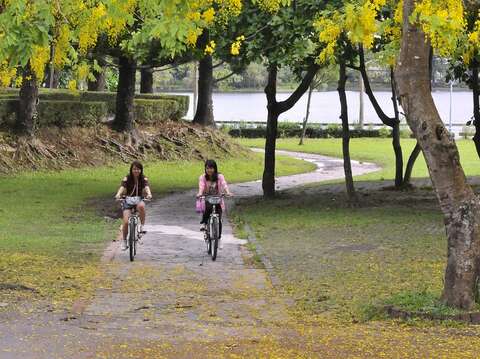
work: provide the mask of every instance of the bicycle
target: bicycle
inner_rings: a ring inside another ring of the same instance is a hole
[[[143,200],[146,204],[149,200],[139,196],[135,196],[133,197],[126,197],[121,200],[125,201],[129,205],[133,205],[130,215],[128,219],[128,233],[126,239],[124,239],[127,243],[127,248],[129,249],[129,253],[130,261],[134,261],[134,258],[136,254],[136,250],[137,244],[143,234],[140,230],[139,226],[140,222],[140,218],[136,206],[138,204]]]
[[[206,243],[207,247],[207,254],[211,255],[212,261],[216,260],[218,248],[220,237],[220,227],[221,219],[219,213],[217,213],[217,205],[221,204],[222,198],[226,196],[222,194],[223,195],[206,195],[198,197],[213,205],[212,211],[208,220],[204,233],[204,239]]]

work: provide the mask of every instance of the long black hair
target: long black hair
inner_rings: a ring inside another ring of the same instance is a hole
[[[143,167],[142,163],[136,160],[131,163],[129,173],[127,176],[127,190],[133,190],[133,189],[135,185],[135,181],[133,173],[133,168],[136,167],[140,169],[139,181],[138,183],[139,189],[143,189],[145,186],[145,177],[143,173]]]
[[[205,165],[205,176],[207,180],[213,182],[217,182],[218,178],[218,170],[216,162],[213,160],[206,160]],[[214,170],[214,172],[210,179],[210,177],[207,173],[207,168],[213,168]]]

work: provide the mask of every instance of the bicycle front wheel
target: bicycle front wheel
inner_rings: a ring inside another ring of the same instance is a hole
[[[219,237],[219,219],[215,217],[212,218],[211,231],[211,251],[212,261],[215,261],[217,256],[218,245]]]
[[[130,222],[132,223],[129,223],[129,236],[128,241],[129,249],[130,261],[134,261],[134,258],[136,249],[135,247],[136,243],[135,238],[136,230],[136,226],[134,222]]]

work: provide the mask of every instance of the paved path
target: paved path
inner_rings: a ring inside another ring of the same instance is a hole
[[[138,356],[140,348],[154,348],[172,357],[196,357],[190,352],[178,348],[196,348],[193,342],[201,342],[200,350],[212,342],[223,343],[249,341],[257,341],[266,336],[279,339],[296,335],[284,324],[290,320],[283,297],[275,294],[266,271],[253,260],[243,241],[234,236],[229,221],[225,219],[223,240],[224,248],[220,250],[215,263],[207,256],[203,236],[199,231],[199,217],[194,211],[194,190],[172,194],[155,201],[148,209],[147,234],[138,250],[135,262],[129,263],[128,254],[119,250],[120,242],[113,242],[106,251],[104,258],[108,281],[108,285],[98,289],[94,299],[78,314],[66,321],[47,313],[38,314],[38,321],[27,323],[20,318],[12,318],[0,324],[0,358],[51,358],[136,357],[127,353],[133,347]],[[344,177],[342,160],[316,155],[280,152],[315,163],[318,169],[310,173],[278,178],[276,187],[281,190],[304,184]],[[240,197],[261,195],[261,182],[256,181],[231,186],[231,191]],[[378,170],[374,164],[352,162],[354,175]],[[1,348],[9,348],[8,354],[3,355]]]

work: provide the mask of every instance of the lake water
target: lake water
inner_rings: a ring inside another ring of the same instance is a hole
[[[267,112],[265,93],[214,93],[213,100],[215,121],[266,121]],[[337,91],[328,91],[326,92],[313,92],[312,97],[309,122],[339,123],[340,105]],[[465,91],[453,92],[452,101],[452,123],[463,124],[472,117],[472,93]],[[446,91],[434,91],[433,97],[443,121],[448,125],[450,106],[450,93]],[[304,119],[307,99],[306,93],[291,110],[281,115],[280,121],[300,122]],[[347,91],[347,96],[349,108],[349,117],[350,123],[358,123],[359,113],[359,92]],[[393,109],[390,92],[375,92],[377,100],[388,115],[393,115]],[[369,101],[368,97],[364,94],[364,123],[381,123]],[[279,101],[288,97],[289,93],[279,93],[277,97]],[[191,105],[187,117],[193,119],[193,109]],[[182,93],[190,96],[190,104],[193,104],[193,93]]]

